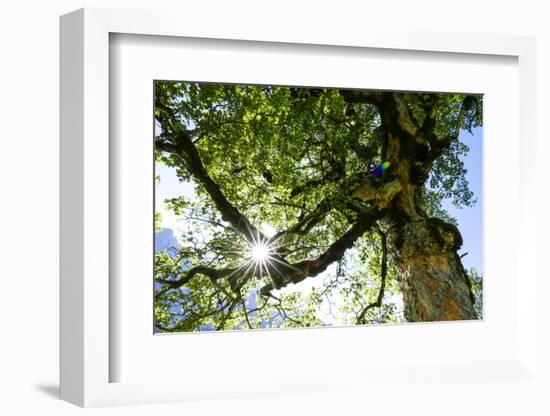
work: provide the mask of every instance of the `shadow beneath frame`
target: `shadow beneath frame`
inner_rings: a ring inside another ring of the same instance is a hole
[[[51,398],[55,399],[59,399],[59,395],[60,393],[58,384],[38,384],[34,386],[36,390]]]

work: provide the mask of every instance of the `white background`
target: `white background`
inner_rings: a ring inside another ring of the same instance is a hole
[[[539,134],[544,135],[545,114],[550,114],[550,103],[542,98],[550,92],[550,31],[543,1],[445,1],[325,2],[317,1],[310,6],[303,2],[281,0],[262,6],[257,2],[220,1],[214,6],[212,2],[154,1],[37,1],[3,2],[0,11],[0,37],[2,57],[0,68],[0,120],[2,124],[0,162],[2,200],[0,217],[2,241],[0,271],[3,284],[0,296],[0,316],[3,332],[0,347],[0,412],[7,415],[30,414],[77,414],[83,410],[57,400],[58,348],[58,15],[86,6],[184,10],[190,18],[241,19],[247,18],[280,21],[282,31],[286,25],[301,25],[307,30],[308,25],[356,26],[371,25],[430,26],[438,30],[448,30],[537,35]],[[373,398],[366,390],[362,396],[339,393],[310,396],[209,402],[93,410],[100,414],[150,414],[154,412],[201,414],[298,414],[357,414],[374,412],[420,414],[548,414],[550,406],[544,398],[550,389],[549,385],[533,389],[529,383],[494,383],[480,392],[462,381],[451,387],[434,385],[430,392],[413,388],[401,389],[396,379],[396,386]],[[549,374],[548,312],[542,301],[549,284],[544,280],[537,289],[539,296],[539,369],[546,378]],[[547,142],[533,154],[533,163],[528,167],[543,185],[542,157],[550,150]],[[412,397],[425,396],[422,407],[411,408]],[[548,231],[548,220],[542,214],[538,232]],[[540,254],[547,253],[548,243],[539,238]],[[542,194],[537,209],[543,214],[546,195]]]

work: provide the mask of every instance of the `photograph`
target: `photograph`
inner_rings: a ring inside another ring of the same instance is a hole
[[[256,85],[164,80],[153,81],[154,106],[154,219],[154,255],[150,258],[154,265],[154,333],[165,333],[329,327],[445,321],[483,320],[483,94],[448,92],[390,91],[308,86]]]

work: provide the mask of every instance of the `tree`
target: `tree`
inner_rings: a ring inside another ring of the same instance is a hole
[[[456,206],[469,206],[474,202],[460,157],[469,149],[459,141],[459,131],[482,125],[482,97],[473,95],[395,92],[171,82],[155,82],[156,162],[174,168],[180,180],[195,184],[194,198],[182,195],[167,201],[168,208],[185,219],[188,229],[182,236],[182,246],[156,253],[155,274],[155,323],[159,331],[184,331],[275,326],[305,326],[324,325],[318,310],[337,307],[345,323],[354,324],[400,320],[393,297],[402,294],[405,318],[408,322],[477,319],[475,295],[458,253],[463,240],[454,220],[442,208],[442,199],[451,198]],[[320,278],[323,282],[305,294],[291,289]]]

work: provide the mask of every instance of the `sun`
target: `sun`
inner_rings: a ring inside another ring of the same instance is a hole
[[[264,263],[268,258],[270,253],[270,249],[269,248],[266,244],[262,243],[256,243],[258,244],[254,244],[251,248],[251,256],[254,261],[258,263]]]

